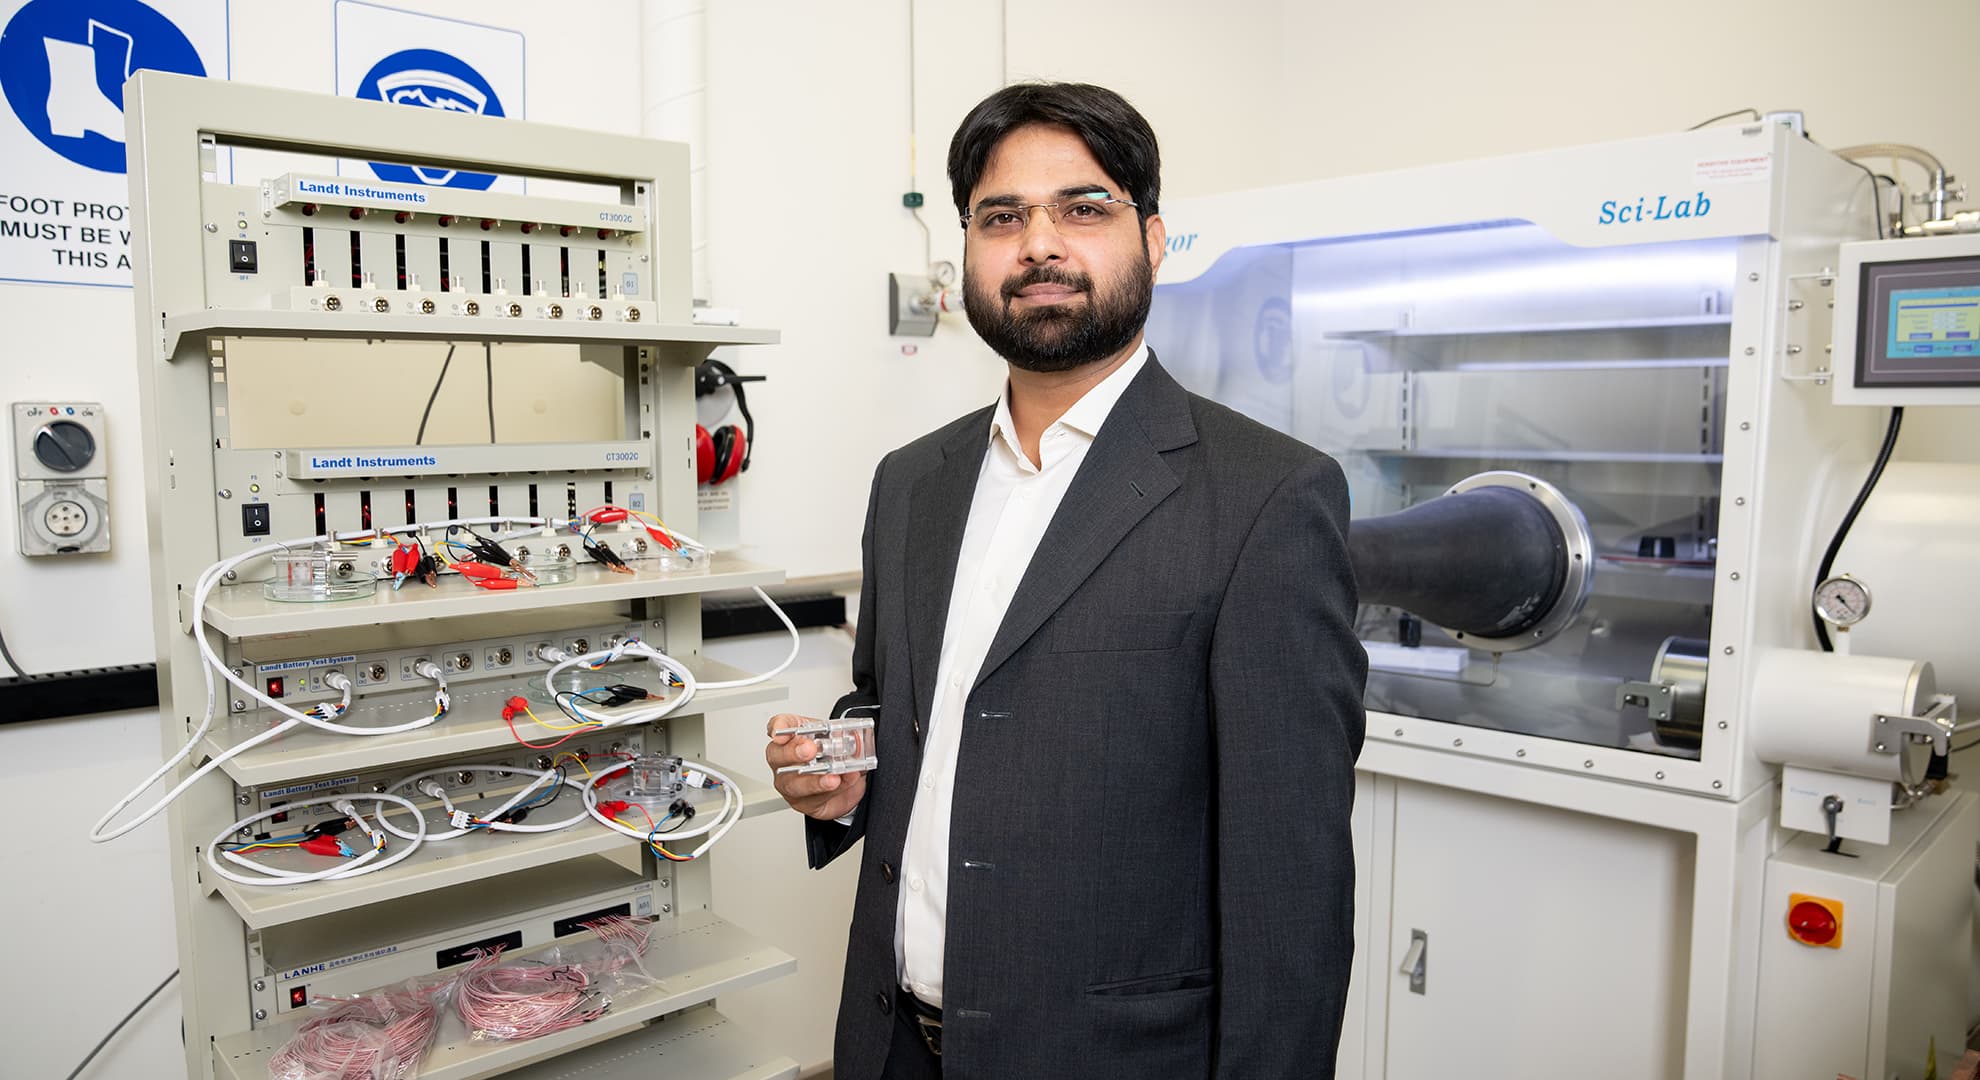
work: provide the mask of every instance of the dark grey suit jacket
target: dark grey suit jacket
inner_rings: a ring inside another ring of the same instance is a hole
[[[1349,507],[1341,468],[1322,453],[1185,391],[1151,357],[1104,424],[1035,553],[970,693],[953,797],[945,962],[944,1076],[956,1078],[1332,1077],[1352,954],[1352,768],[1363,738],[1366,658],[1352,627],[1357,595],[1344,541]],[[853,690],[837,707],[879,704],[878,765],[851,825],[807,821],[810,861],[820,867],[865,837],[837,1031],[835,1077],[872,1080],[882,1072],[893,1023],[898,880],[958,556],[994,409],[981,409],[888,455],[876,470],[868,511]]]

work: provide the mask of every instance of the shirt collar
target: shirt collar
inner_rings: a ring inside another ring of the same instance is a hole
[[[1144,341],[1126,361],[1099,383],[1088,390],[1056,423],[1086,435],[1089,439],[1095,437],[1125,391],[1144,366],[1149,355],[1149,348]],[[1015,427],[1010,408],[1010,389],[1007,379],[991,425],[990,436],[992,441],[1002,438],[1021,459],[1022,453],[1018,452]]]

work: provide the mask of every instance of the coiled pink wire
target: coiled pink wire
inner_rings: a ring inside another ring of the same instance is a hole
[[[457,1009],[471,1031],[497,1040],[517,1040],[539,1037],[592,1021],[604,1013],[611,1003],[593,988],[594,978],[618,972],[643,956],[649,939],[649,921],[610,915],[584,925],[607,945],[607,957],[594,972],[579,964],[498,966],[499,948],[479,958],[462,974]]]
[[[524,964],[496,967],[501,950],[492,951],[475,961],[461,977],[458,1000],[458,1012],[472,1033],[499,1040],[529,1039],[578,1026],[602,1015],[610,1003],[591,990],[591,977],[582,968],[571,965],[544,966]]]
[[[342,1003],[304,1022],[290,1042],[269,1058],[269,1076],[275,1080],[396,1080],[414,1075],[438,1024],[435,994],[403,993],[371,996]]]

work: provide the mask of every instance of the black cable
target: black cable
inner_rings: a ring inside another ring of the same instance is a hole
[[[1758,109],[1747,107],[1718,115],[1694,125],[1685,130],[1690,131],[1698,130],[1717,122],[1750,113],[1756,121],[1764,118]]]
[[[0,655],[17,676],[25,677],[29,674],[12,655],[7,646],[3,632],[0,632]]]
[[[447,373],[456,347],[450,344],[438,377],[423,411],[414,445],[421,445],[431,412]]]
[[[487,401],[490,445],[496,444],[495,426],[495,408],[493,392],[492,353],[492,342],[484,342],[486,371]]]
[[[68,1076],[66,1080],[76,1080],[108,1043],[141,1011],[178,976],[179,971],[175,969],[111,1029]]]
[[[1898,439],[1904,411],[1902,406],[1892,408],[1884,439],[1877,457],[1865,481],[1839,525],[1822,558],[1816,578],[1816,584],[1829,579],[1836,558],[1847,534],[1885,469]],[[1819,616],[1810,612],[1822,651],[1829,652],[1834,651],[1826,626]]]

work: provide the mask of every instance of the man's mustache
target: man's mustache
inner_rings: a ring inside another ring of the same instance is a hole
[[[1048,284],[1065,286],[1083,292],[1091,290],[1091,278],[1087,275],[1048,265],[1033,266],[1019,275],[1005,281],[1000,289],[1003,299],[1008,301],[1016,296],[1019,291],[1033,285]]]

